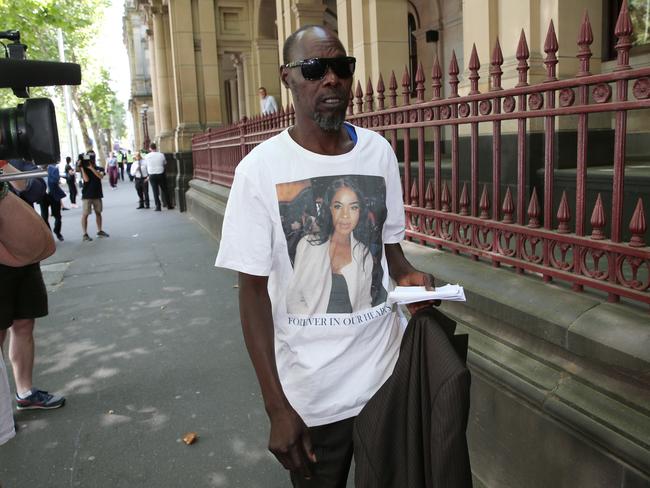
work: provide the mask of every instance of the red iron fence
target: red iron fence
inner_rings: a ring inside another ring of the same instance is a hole
[[[611,302],[623,297],[650,305],[650,252],[645,242],[646,226],[643,197],[639,197],[624,230],[624,211],[627,121],[629,112],[650,108],[650,68],[632,69],[629,64],[632,28],[627,2],[623,3],[615,29],[617,66],[613,73],[591,75],[589,69],[593,36],[587,13],[582,23],[578,43],[579,72],[573,78],[558,80],[556,73],[558,43],[551,20],[544,47],[546,78],[541,83],[528,84],[529,52],[523,29],[516,54],[518,82],[514,88],[503,89],[501,83],[503,58],[498,39],[490,59],[490,90],[482,94],[478,88],[480,63],[474,46],[468,65],[470,88],[467,96],[458,96],[459,66],[453,53],[448,72],[449,96],[442,98],[442,70],[436,59],[431,76],[433,99],[424,101],[425,79],[421,64],[416,75],[415,101],[411,98],[410,77],[406,69],[402,78],[402,104],[397,106],[398,86],[393,72],[387,92],[380,74],[375,93],[369,79],[364,96],[359,82],[349,104],[348,121],[379,132],[390,140],[402,164],[408,238],[476,258],[490,259],[494,266],[508,265],[520,272],[539,273],[545,281],[557,280],[570,283],[576,292],[586,287],[606,292]],[[292,106],[275,114],[245,119],[236,124],[196,136],[193,140],[194,177],[230,187],[236,165],[254,146],[295,123]],[[587,168],[589,114],[610,113],[614,121],[613,168],[606,200],[598,192],[593,203],[588,201]],[[574,190],[555,195],[556,119],[565,116],[577,116],[577,140]],[[532,119],[543,119],[543,180],[538,190],[529,172],[528,123]],[[501,124],[505,121],[516,121],[516,177],[511,181],[503,181]],[[479,151],[479,126],[491,123],[491,155]],[[469,158],[460,159],[460,126],[468,126]],[[491,170],[489,181],[480,183],[479,166]],[[450,164],[443,165],[443,144],[450,144]],[[433,134],[432,162],[427,160],[425,148]],[[461,172],[470,176],[461,181]]]

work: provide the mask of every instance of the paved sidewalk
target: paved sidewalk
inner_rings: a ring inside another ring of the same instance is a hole
[[[287,474],[266,450],[268,427],[253,369],[248,359],[238,321],[236,274],[213,267],[218,244],[185,214],[174,211],[137,210],[136,192],[127,180],[114,192],[105,184],[104,228],[111,238],[81,242],[80,208],[63,212],[64,243],[57,243],[57,252],[42,264],[49,290],[50,316],[37,321],[35,383],[40,388],[66,395],[67,406],[55,411],[19,412],[16,417],[20,430],[16,438],[0,448],[0,485],[4,488],[24,486],[53,487],[221,487],[270,488],[289,486]],[[198,432],[199,441],[190,447],[181,442],[181,436],[190,431]],[[89,235],[96,235],[94,216],[89,217]]]

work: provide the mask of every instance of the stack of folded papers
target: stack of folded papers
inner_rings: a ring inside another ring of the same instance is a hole
[[[438,287],[433,290],[428,290],[423,286],[398,286],[388,294],[388,302],[400,304],[408,304],[417,302],[435,300],[466,301],[464,291],[462,286],[448,284],[444,286]]]

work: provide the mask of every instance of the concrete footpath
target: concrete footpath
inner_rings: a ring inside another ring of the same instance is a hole
[[[173,211],[136,210],[137,199],[133,184],[125,181],[114,191],[104,184],[104,229],[111,237],[82,243],[79,208],[63,212],[63,243],[57,243],[57,252],[41,264],[49,287],[50,315],[37,321],[35,386],[67,396],[67,404],[59,410],[18,412],[16,418],[20,430],[15,438],[0,448],[0,487],[7,488],[26,486],[51,487],[222,487],[269,488],[289,486],[287,474],[266,449],[268,425],[255,376],[247,354],[239,325],[235,273],[213,267],[218,244],[186,214]],[[197,443],[187,446],[180,439],[190,431],[199,435]],[[93,215],[89,220],[89,235],[97,234]]]

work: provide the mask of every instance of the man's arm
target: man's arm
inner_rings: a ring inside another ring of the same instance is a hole
[[[43,220],[33,209],[14,194],[8,193],[5,197],[0,199],[0,263],[10,266],[17,267],[23,266],[40,261],[53,254],[56,248],[51,232]]]
[[[434,275],[422,272],[414,268],[406,258],[399,243],[394,244],[386,244],[384,247],[390,276],[396,282],[398,286],[425,286],[427,290],[434,290]],[[413,314],[420,309],[432,305],[439,305],[440,301],[430,301],[428,302],[420,302],[407,305],[408,310]]]
[[[302,419],[289,403],[282,389],[276,365],[274,343],[274,329],[271,303],[267,288],[268,277],[239,273],[239,307],[244,339],[259,382],[266,410],[271,422],[269,449],[286,469],[300,472],[306,477],[310,476],[308,461],[316,462],[307,428]]]

